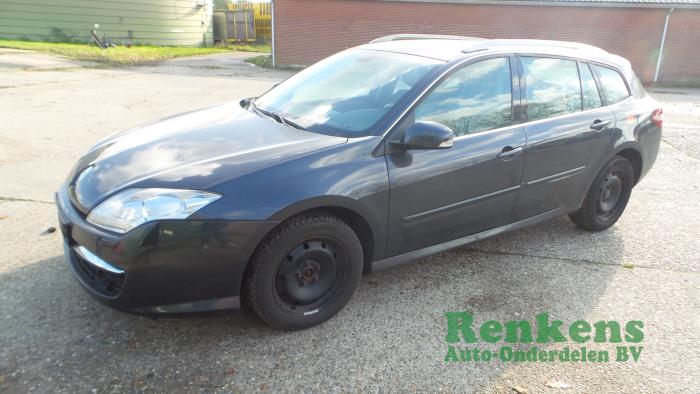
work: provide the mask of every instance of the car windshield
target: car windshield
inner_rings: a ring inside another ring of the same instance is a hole
[[[424,76],[435,67],[443,62],[438,60],[412,55],[370,50],[348,50],[330,57],[298,73],[255,100],[255,106],[266,113],[271,113],[294,124],[314,132],[345,137],[358,137],[368,135],[372,132],[372,127]]]

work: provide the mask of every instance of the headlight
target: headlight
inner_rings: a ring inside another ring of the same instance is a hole
[[[92,210],[87,217],[87,221],[97,226],[120,233],[125,233],[141,224],[151,221],[167,219],[184,219],[203,207],[220,198],[221,195],[207,192],[192,190],[151,188],[147,189],[127,189],[107,199]]]

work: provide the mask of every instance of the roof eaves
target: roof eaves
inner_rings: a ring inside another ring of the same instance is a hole
[[[526,6],[563,6],[586,7],[636,8],[677,8],[700,9],[700,0],[383,0],[381,1],[394,2],[425,3],[467,4],[476,5],[503,5]]]

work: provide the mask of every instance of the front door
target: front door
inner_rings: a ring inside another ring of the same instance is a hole
[[[516,197],[523,169],[523,152],[526,142],[523,127],[513,124],[512,101],[513,84],[518,90],[518,78],[512,78],[510,57],[498,57],[471,63],[449,74],[429,92],[407,116],[396,131],[398,135],[416,121],[434,121],[450,127],[456,135],[453,148],[438,150],[412,150],[395,152],[387,155],[390,190],[389,234],[388,249],[389,257],[455,239],[507,224],[511,221]],[[393,134],[389,140],[398,139]]]

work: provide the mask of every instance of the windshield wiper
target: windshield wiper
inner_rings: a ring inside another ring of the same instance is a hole
[[[280,115],[276,113],[259,108],[255,103],[254,100],[249,100],[249,107],[255,112],[269,117],[273,119],[279,123],[284,125],[294,127],[301,130],[305,130],[305,128],[298,124],[285,118]]]
[[[304,127],[286,118],[280,117],[282,116],[277,115],[284,123],[285,124],[301,130],[306,130]]]

